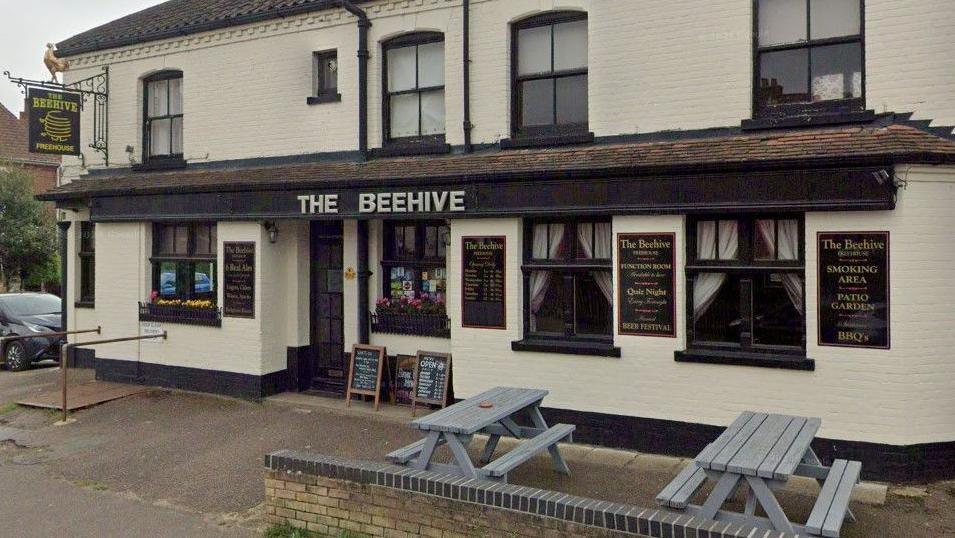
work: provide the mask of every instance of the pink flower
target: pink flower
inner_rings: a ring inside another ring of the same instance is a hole
[[[154,290],[153,290],[150,295],[150,301],[154,301],[158,298],[159,294],[158,291]]]

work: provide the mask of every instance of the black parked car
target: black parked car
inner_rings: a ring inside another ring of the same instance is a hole
[[[61,299],[55,295],[44,293],[9,293],[0,295],[0,336],[16,335],[20,336],[35,335],[61,331]],[[49,358],[58,360],[60,346],[65,340],[61,337],[41,337],[8,342],[3,351],[3,361],[9,370],[18,371],[29,369],[33,362]]]

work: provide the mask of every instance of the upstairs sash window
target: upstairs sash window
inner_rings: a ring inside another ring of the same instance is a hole
[[[181,159],[183,154],[183,109],[182,72],[161,72],[144,80],[144,124],[143,128],[145,153],[145,160],[170,159]]]
[[[862,0],[757,0],[756,80],[755,97],[758,110],[763,113],[821,110],[859,110],[864,107],[863,17]]]
[[[514,122],[516,136],[534,136],[585,132],[588,128],[588,34],[586,13],[572,12],[559,12],[546,14],[521,21],[514,26],[513,70]]]
[[[384,53],[384,120],[386,141],[410,140],[427,138],[442,140],[446,131],[445,108],[444,39],[442,34],[429,32],[398,37],[383,45]]]

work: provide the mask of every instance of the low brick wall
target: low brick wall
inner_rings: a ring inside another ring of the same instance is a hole
[[[321,533],[336,535],[343,530],[385,537],[533,537],[584,536],[588,537],[631,536],[658,538],[730,538],[757,537],[792,538],[790,535],[743,526],[704,520],[662,510],[641,508],[528,487],[457,477],[380,463],[355,461],[285,450],[265,455],[266,517],[270,523],[286,523]]]

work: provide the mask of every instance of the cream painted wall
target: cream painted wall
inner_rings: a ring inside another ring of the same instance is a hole
[[[459,283],[453,277],[449,285],[449,308],[452,318],[451,350],[455,359],[455,395],[464,398],[496,385],[538,386],[551,390],[545,404],[552,407],[720,425],[726,425],[742,410],[758,410],[822,417],[822,437],[902,445],[955,440],[955,364],[950,353],[955,346],[955,332],[951,331],[955,290],[950,284],[955,251],[947,248],[955,221],[955,168],[915,168],[901,172],[910,181],[895,211],[807,214],[807,355],[817,361],[815,372],[674,362],[674,351],[685,349],[684,274],[678,270],[676,290],[678,339],[615,335],[621,359],[510,351],[510,342],[522,337],[521,225],[518,219],[452,221],[452,244],[459,245],[463,235],[505,235],[507,239],[507,331],[460,328]],[[891,305],[892,349],[888,351],[819,347],[816,338],[816,232],[822,231],[891,230]],[[684,218],[678,216],[614,217],[613,232],[675,232],[677,239],[677,267],[684,267],[685,241]],[[448,266],[451,275],[460,273],[459,249],[451,248]]]
[[[113,166],[128,166],[127,145],[134,147],[133,157],[141,159],[142,77],[157,70],[173,68],[184,70],[185,154],[190,163],[349,150],[357,150],[357,37],[354,18],[337,9],[78,56],[66,76],[68,81],[95,75],[103,65],[110,65],[110,153]],[[752,3],[748,0],[476,0],[472,2],[472,115],[474,142],[491,144],[510,136],[510,23],[529,15],[559,9],[588,11],[589,25],[589,90],[590,128],[597,136],[733,126],[750,117],[752,68]],[[955,125],[955,34],[955,12],[949,0],[894,1],[866,0],[866,74],[868,107],[877,111],[914,112],[916,118],[936,120],[935,125]],[[426,30],[445,33],[446,132],[449,144],[463,143],[461,15],[460,0],[383,0],[366,5],[371,19],[369,77],[369,134],[371,147],[381,146],[381,41],[403,33]],[[311,52],[338,49],[341,102],[309,106],[305,102],[312,82]],[[77,158],[64,158],[67,179],[85,172]],[[86,148],[92,128],[91,114],[84,114],[82,147]],[[101,165],[100,154],[88,150],[84,154],[88,167]]]

